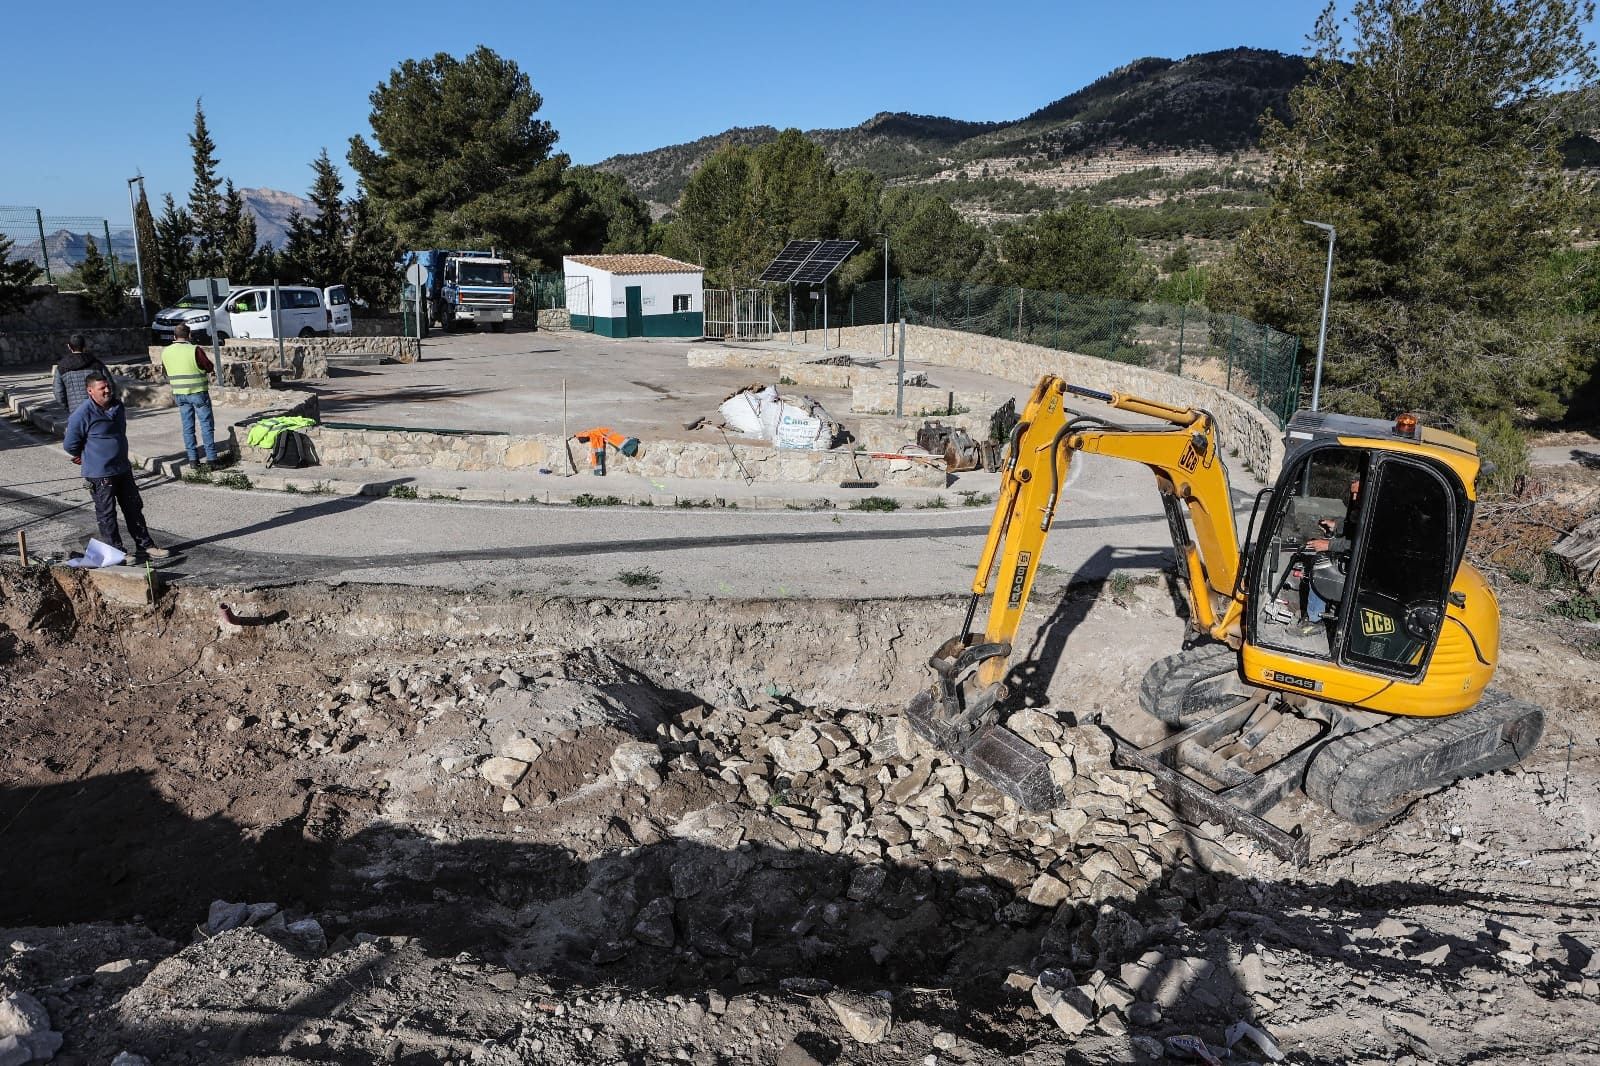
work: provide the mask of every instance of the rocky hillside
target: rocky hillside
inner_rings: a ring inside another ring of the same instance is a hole
[[[255,216],[259,241],[281,250],[287,237],[290,215],[297,211],[303,215],[312,215],[316,213],[310,201],[290,193],[267,188],[240,188],[239,192],[244,198],[246,206]]]
[[[1149,58],[1132,62],[1016,121],[987,123],[901,113],[880,113],[852,128],[808,131],[838,166],[864,166],[890,181],[938,181],[954,173],[971,173],[991,164],[1008,171],[1025,164],[1036,168],[1120,149],[1226,151],[1252,148],[1258,139],[1258,119],[1266,110],[1283,111],[1289,90],[1306,75],[1305,59],[1267,50],[1240,48],[1191,56],[1181,60]],[[598,166],[623,176],[640,196],[662,206],[674,204],[695,167],[723,142],[758,144],[776,138],[778,130],[764,126],[730,130],[685,144],[603,160]]]

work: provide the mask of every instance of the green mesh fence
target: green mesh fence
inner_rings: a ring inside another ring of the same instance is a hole
[[[0,206],[0,234],[12,242],[9,257],[16,260],[30,260],[41,268],[41,281],[52,282],[76,269],[83,261],[88,238],[93,238],[101,255],[106,257],[114,280],[125,270],[128,284],[134,284],[134,255],[132,225],[92,216],[49,215],[34,207],[18,206]]]
[[[1285,424],[1295,409],[1301,387],[1298,337],[1238,317],[1197,308],[931,279],[891,279],[888,304],[891,321],[903,317],[907,324],[973,333],[1147,367],[1229,389]],[[825,314],[829,328],[884,323],[884,282],[858,284],[849,294],[831,296]],[[795,329],[820,330],[824,320],[823,303],[797,291],[795,303]],[[787,299],[773,300],[780,330],[787,330]]]
[[[564,275],[557,273],[525,274],[518,279],[518,294],[517,303],[519,311],[534,311],[566,307],[567,294]]]

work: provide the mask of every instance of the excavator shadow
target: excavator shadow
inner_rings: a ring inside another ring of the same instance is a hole
[[[1022,651],[1021,660],[1010,672],[1006,680],[1009,696],[1006,702],[1012,708],[1034,707],[1052,704],[1050,689],[1065,658],[1067,645],[1072,634],[1082,623],[1098,599],[1106,594],[1116,574],[1137,571],[1161,574],[1164,581],[1172,564],[1171,547],[1143,548],[1121,548],[1106,546],[1097,550],[1061,589],[1056,605],[1036,630],[1030,644]]]

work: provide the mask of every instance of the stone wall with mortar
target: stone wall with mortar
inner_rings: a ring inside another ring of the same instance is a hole
[[[1098,390],[1128,392],[1166,403],[1203,407],[1215,416],[1224,453],[1238,461],[1255,476],[1267,481],[1276,475],[1283,458],[1282,431],[1275,419],[1223,389],[1151,369],[1053,349],[964,332],[908,325],[906,329],[906,356],[917,361],[965,369],[1030,385],[1047,372],[1063,376],[1073,383]],[[842,345],[870,348],[881,340],[881,326],[859,326],[840,329]]]
[[[902,486],[944,487],[947,478],[942,466],[902,459],[874,459],[846,451],[818,452],[779,449],[739,442],[729,444],[667,440],[650,442],[632,459],[610,452],[607,468],[617,473],[644,476],[805,483],[835,482],[858,478]],[[566,469],[567,457],[561,438],[551,435],[438,434],[425,432],[333,429],[320,426],[307,430],[322,465],[379,469],[491,470]],[[580,446],[574,446],[575,461],[586,462]]]
[[[100,327],[96,328],[75,328],[43,329],[0,333],[0,367],[48,365],[56,362],[67,350],[67,339],[75,333],[84,335],[88,352],[104,360],[144,350],[150,336],[147,329],[136,327]]]
[[[412,336],[306,336],[283,341],[283,358],[293,368],[300,367],[289,378],[327,378],[329,355],[382,355],[399,363],[415,363],[421,353],[421,347]],[[278,364],[278,341],[240,341],[236,339],[222,346],[222,359],[257,359],[275,369]],[[147,344],[141,348],[149,352],[150,362],[159,362],[163,352],[161,344]]]
[[[35,297],[20,310],[0,316],[0,333],[7,333],[62,330],[68,332],[108,328],[137,327],[141,325],[136,304],[130,300],[122,314],[111,320],[104,319],[89,306],[86,293],[79,291],[61,292],[52,284],[30,285],[29,292]]]
[[[261,366],[263,374],[277,374],[287,380],[322,380],[328,377],[328,349],[312,342],[319,339],[308,338],[285,342],[282,354],[284,369],[279,373],[279,350],[276,342],[232,341],[224,349],[225,365],[231,366],[241,360]]]

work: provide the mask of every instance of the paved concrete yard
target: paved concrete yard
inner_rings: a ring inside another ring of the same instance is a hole
[[[337,369],[328,382],[310,386],[320,395],[324,421],[441,429],[560,434],[562,426],[562,381],[567,382],[568,432],[604,424],[644,439],[720,440],[715,431],[684,431],[684,425],[699,418],[717,418],[717,406],[733,391],[754,383],[775,384],[777,375],[760,369],[689,368],[686,355],[695,345],[679,340],[612,340],[566,331],[437,334],[424,343],[423,362]],[[908,361],[907,370],[926,372],[934,384],[957,391],[1024,398],[1033,385]],[[795,386],[792,391],[814,397],[848,428],[871,416],[851,414],[849,390]],[[881,360],[881,352],[845,351],[860,360]],[[798,350],[821,359],[820,344]]]

